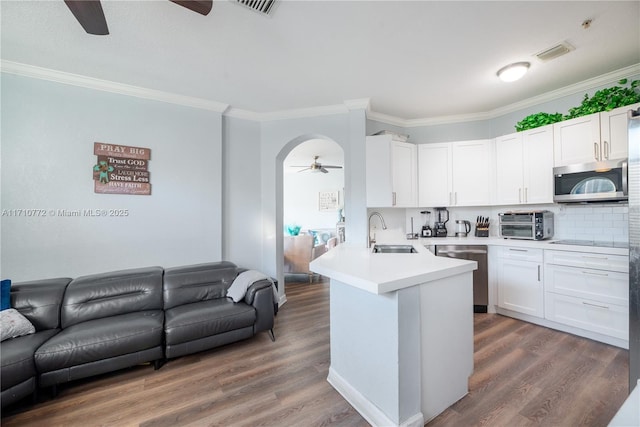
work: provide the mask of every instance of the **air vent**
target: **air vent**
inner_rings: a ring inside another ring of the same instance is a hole
[[[275,3],[275,0],[235,0],[240,4],[244,5],[244,6],[249,8],[260,13],[267,15],[271,12]]]
[[[563,55],[575,49],[568,42],[564,42],[557,45],[536,54],[535,56],[542,61],[548,61],[554,59]]]

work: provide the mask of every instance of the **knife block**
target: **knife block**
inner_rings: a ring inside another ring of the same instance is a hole
[[[482,228],[476,227],[475,232],[475,236],[478,237],[489,237],[489,227],[480,227]]]

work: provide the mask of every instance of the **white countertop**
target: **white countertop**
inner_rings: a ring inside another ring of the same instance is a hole
[[[538,241],[514,239],[506,239],[498,237],[488,237],[484,238],[480,237],[470,236],[468,237],[424,238],[420,238],[416,240],[406,240],[412,244],[417,244],[426,246],[439,245],[478,245],[499,246],[520,247],[578,252],[628,256],[629,252],[628,248],[621,248],[575,245],[555,244],[551,243],[560,239],[554,239]]]
[[[346,243],[337,246],[310,263],[311,271],[375,294],[380,294],[394,291],[408,287],[475,270],[477,266],[477,262],[435,256],[425,248],[424,243],[415,240],[404,244],[412,244],[418,253],[405,254],[395,253],[372,253],[369,248],[351,246]]]

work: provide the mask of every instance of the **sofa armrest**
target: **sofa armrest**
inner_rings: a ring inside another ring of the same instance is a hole
[[[256,293],[263,289],[267,289],[272,292],[271,288],[272,284],[267,280],[259,280],[261,281],[254,282],[247,290],[244,298],[244,302],[250,305],[253,305],[255,299]],[[273,295],[273,293],[270,294]]]
[[[274,303],[274,295],[271,282],[267,280],[261,280],[252,284],[246,292],[244,301],[245,303],[254,307],[256,311],[256,321],[254,327],[254,334],[263,331],[267,331],[273,329],[276,308],[277,304]]]

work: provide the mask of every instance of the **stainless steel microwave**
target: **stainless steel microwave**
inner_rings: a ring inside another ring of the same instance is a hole
[[[623,202],[628,200],[627,175],[627,159],[621,159],[573,165],[553,168],[554,180],[554,202],[561,203],[611,202]]]
[[[517,239],[538,240],[542,240],[552,238],[554,233],[554,213],[546,210],[538,211],[520,211],[499,213],[499,233],[500,237]]]

